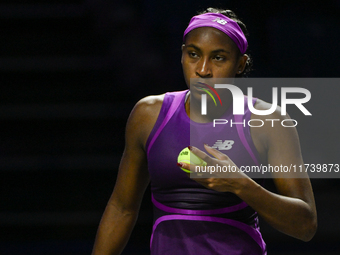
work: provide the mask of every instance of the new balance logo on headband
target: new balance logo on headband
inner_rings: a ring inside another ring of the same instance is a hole
[[[194,29],[201,27],[212,27],[217,29],[221,31],[231,38],[235,43],[240,50],[241,54],[245,54],[248,44],[246,38],[237,22],[220,13],[206,13],[194,16],[191,20],[183,35],[183,43],[187,34]]]
[[[215,18],[217,19],[213,20],[213,22],[216,22],[222,25],[224,25],[228,23],[227,21],[219,18]]]

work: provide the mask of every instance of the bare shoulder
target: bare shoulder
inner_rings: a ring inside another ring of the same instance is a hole
[[[150,111],[152,112],[157,108],[159,108],[159,111],[164,99],[165,94],[160,94],[162,95],[151,95],[143,98],[139,100],[136,104],[134,109],[147,113]]]
[[[272,106],[272,104],[258,99],[255,105],[255,109],[260,110],[268,110],[272,108],[271,113],[267,115],[256,115],[252,114],[252,119],[254,118],[261,119],[264,123],[263,128],[258,129],[260,130],[268,135],[278,137],[276,136],[283,137],[281,136],[298,135],[295,127],[297,123],[292,120],[288,113],[282,114],[280,106]]]
[[[138,101],[131,112],[128,120],[126,129],[127,135],[131,133],[138,136],[137,138],[140,142],[143,148],[151,131],[158,117],[164,98],[165,93],[160,95],[154,95],[145,97]]]
[[[273,103],[269,103],[261,99],[257,99],[255,104],[254,107],[255,109],[260,110],[267,110],[271,109],[273,105],[271,104]],[[281,109],[281,107],[280,106],[276,106],[274,111],[273,113],[275,116],[278,112],[280,115]],[[267,115],[266,117],[268,117]]]
[[[161,108],[164,98],[164,94],[160,95],[154,95],[143,98],[137,102],[130,114],[129,119],[130,122],[138,121],[140,123],[148,123],[154,119],[155,117],[157,118]]]
[[[266,162],[268,159],[268,153],[269,149],[275,145],[279,144],[283,144],[287,141],[293,139],[298,139],[298,137],[296,129],[288,114],[284,115],[281,115],[281,106],[274,106],[270,103],[264,101],[259,98],[254,105],[254,109],[263,111],[267,110],[272,113],[265,115],[259,115],[252,113],[251,119],[254,120],[254,125],[258,126],[256,127],[251,126],[250,129],[251,135],[256,148],[261,156],[262,160]]]
[[[282,115],[281,112],[281,108],[279,105],[273,106],[274,105],[258,98],[254,106],[255,109],[261,111],[267,111],[271,113],[263,115],[252,114],[252,119],[259,119],[263,120],[265,124],[264,126],[273,126],[273,121],[279,121],[291,119],[290,118],[288,114]],[[270,125],[265,125],[268,124]]]

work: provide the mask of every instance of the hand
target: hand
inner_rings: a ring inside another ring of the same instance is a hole
[[[205,144],[204,146],[207,152],[211,154],[213,157],[210,156],[204,152],[195,147],[191,146],[189,148],[191,152],[203,160],[207,163],[206,169],[213,170],[203,174],[197,172],[196,166],[182,162],[181,163],[181,167],[191,171],[191,174],[187,174],[192,179],[199,183],[207,188],[215,190],[221,192],[230,192],[237,193],[244,185],[245,181],[249,180],[249,177],[240,171],[233,161],[226,155],[215,149]]]

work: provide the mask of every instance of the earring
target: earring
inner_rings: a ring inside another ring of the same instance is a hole
[[[241,73],[243,71],[239,70],[238,73]]]

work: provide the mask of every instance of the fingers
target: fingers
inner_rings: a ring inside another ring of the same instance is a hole
[[[228,159],[228,156],[217,150],[218,149],[213,148],[206,144],[204,144],[204,146],[207,152],[208,152],[216,158],[220,160],[224,160]]]
[[[225,160],[229,159],[229,157],[216,149],[213,148],[206,144],[204,144],[204,147],[208,153],[215,157],[217,159],[221,160]],[[208,163],[212,163],[212,159],[214,159],[208,155],[204,152],[193,146],[189,146],[190,151],[200,158],[202,159]]]
[[[204,152],[199,149],[198,148],[193,146],[189,146],[190,151],[198,157],[200,158],[209,164],[210,163],[212,158]]]
[[[197,182],[199,182],[204,181],[205,177],[210,177],[209,174],[210,173],[203,173],[199,170],[198,172],[196,167],[201,167],[193,164],[189,164],[184,162],[180,162],[176,164],[187,174],[187,176],[194,180],[201,180]]]
[[[189,177],[193,177],[189,174],[191,174],[197,173],[197,171],[196,167],[200,167],[198,166],[193,164],[189,164],[184,162],[180,162],[176,164],[181,168],[182,168],[183,171],[188,174]]]
[[[191,165],[184,162],[178,162],[177,165],[185,172],[189,174],[191,173]]]
[[[192,146],[188,147],[191,153],[192,153],[199,158],[204,161],[202,164],[198,165],[191,163],[187,162],[179,162],[178,165],[183,171],[187,173],[189,177],[193,179],[198,178],[204,179],[207,178],[211,178],[212,176],[211,177],[212,172],[207,168],[208,169],[202,169],[202,167],[208,166],[223,165],[228,166],[234,163],[229,159],[229,157],[228,156],[215,149],[211,147],[206,144],[204,144],[204,148],[206,149],[208,153],[212,155],[214,157],[212,157],[206,153],[196,147]]]

